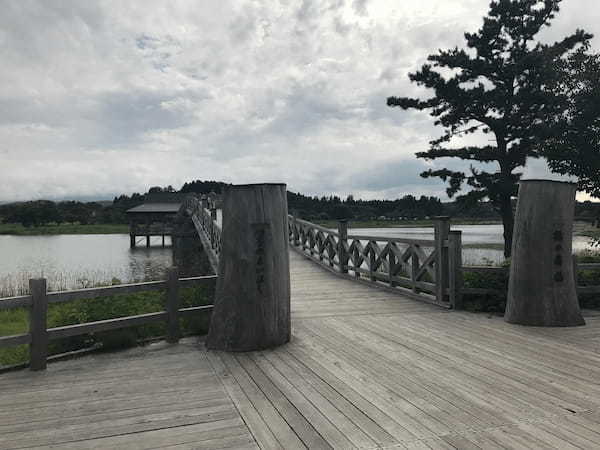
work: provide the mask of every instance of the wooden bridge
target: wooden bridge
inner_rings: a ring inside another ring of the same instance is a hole
[[[436,449],[543,448],[575,449],[600,447],[600,315],[586,314],[586,327],[557,329],[521,327],[505,323],[501,318],[440,307],[436,295],[436,256],[431,257],[431,242],[388,242],[374,246],[369,239],[344,236],[344,229],[334,232],[291,219],[290,223],[293,337],[291,343],[274,350],[236,354],[206,352],[202,342],[190,337],[175,345],[161,343],[117,353],[98,354],[51,364],[46,371],[20,371],[0,375],[0,448],[56,447],[61,448],[390,448]],[[202,205],[188,208],[215,261],[219,253],[220,230]],[[451,300],[451,279],[448,272],[442,307]],[[162,319],[182,313],[172,302]],[[437,233],[437,241],[452,252],[452,244]],[[34,302],[30,299],[11,299],[12,304]],[[418,269],[408,263],[418,255]],[[177,285],[174,279],[162,287]],[[183,280],[188,284],[207,280]]]

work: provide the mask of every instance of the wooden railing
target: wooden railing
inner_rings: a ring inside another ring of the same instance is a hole
[[[509,267],[473,266],[462,266],[462,231],[449,230],[449,220],[445,217],[437,218],[434,222],[434,240],[407,239],[394,237],[388,238],[364,235],[349,235],[347,222],[339,221],[337,230],[332,230],[289,215],[288,219],[289,237],[291,247],[324,266],[342,274],[353,273],[355,278],[382,286],[397,289],[408,295],[446,307],[462,309],[464,295],[493,295],[505,297],[508,289],[464,286],[464,273],[508,275]],[[574,273],[584,270],[600,270],[600,264],[583,263],[579,264],[574,256]],[[591,294],[600,293],[600,285],[589,286],[577,285],[577,294]]]
[[[215,275],[218,271],[218,263],[222,248],[222,231],[217,222],[217,210],[213,205],[210,210],[206,208],[208,202],[204,199],[199,199],[190,195],[186,199],[183,207],[192,220]]]
[[[321,264],[343,274],[353,273],[355,278],[400,290],[409,295],[446,307],[460,308],[461,276],[461,231],[450,231],[448,217],[442,217],[435,219],[434,240],[391,238],[363,235],[348,235],[347,222],[339,222],[337,231],[332,230],[289,215],[288,220],[290,242],[292,247]]]
[[[213,305],[180,308],[179,289],[202,284],[215,283],[216,275],[185,278],[178,278],[176,267],[168,270],[167,280],[68,291],[52,292],[47,291],[46,279],[33,279],[29,281],[30,295],[0,299],[0,310],[19,308],[30,308],[29,333],[0,337],[0,348],[28,344],[30,349],[30,370],[41,370],[46,368],[48,352],[48,343],[52,340],[98,332],[118,329],[157,322],[167,322],[167,342],[176,343],[180,336],[179,318],[202,313],[212,309]],[[49,304],[116,295],[161,290],[166,290],[165,311],[156,312],[52,328],[47,329],[47,313]]]

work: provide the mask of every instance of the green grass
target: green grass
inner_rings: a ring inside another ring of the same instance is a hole
[[[129,232],[129,226],[125,224],[96,224],[84,225],[76,223],[46,225],[35,227],[25,227],[20,224],[16,224],[0,223],[0,235],[46,235],[69,234],[120,234]]]
[[[483,295],[475,295],[471,294],[465,295],[463,299],[465,309],[470,311],[503,314],[506,306],[506,294],[508,289],[509,275],[509,271],[507,270],[503,273],[484,273],[464,272],[463,276],[464,286],[471,288],[477,288],[496,289],[499,293],[491,293]],[[577,286],[595,286],[600,285],[600,269],[592,270],[578,270]],[[580,307],[586,309],[600,309],[600,294],[580,294],[578,296]],[[592,253],[585,253],[577,255],[579,263],[600,263],[600,256]]]
[[[349,223],[349,227],[354,228],[401,228],[424,227],[433,227],[435,222],[433,220],[395,221],[370,220],[366,221],[352,220]],[[501,224],[501,221],[489,220],[465,219],[451,219],[451,225],[490,225]],[[316,224],[329,228],[335,229],[338,225],[338,221],[334,220],[328,220],[324,221],[315,221]]]
[[[160,311],[164,310],[165,292],[150,291],[139,293],[87,299],[49,305],[48,314],[48,328],[77,324]],[[141,340],[165,335],[165,323],[153,323],[119,330],[83,335],[50,342],[49,354],[58,354],[98,345],[105,350],[109,350],[134,346]],[[0,336],[27,333],[29,328],[28,310],[23,309],[0,311]],[[199,286],[180,290],[181,307],[202,306],[213,302],[214,286]],[[28,345],[0,349],[0,366],[16,365],[28,361]],[[190,319],[181,319],[181,329],[183,334],[206,334],[209,323],[209,314],[203,314]]]

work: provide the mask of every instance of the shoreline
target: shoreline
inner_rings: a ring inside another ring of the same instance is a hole
[[[0,224],[0,235],[27,236],[52,235],[69,235],[92,234],[129,234],[129,225],[123,224],[94,224],[88,225],[74,224],[47,225],[35,227],[25,227],[19,224]]]

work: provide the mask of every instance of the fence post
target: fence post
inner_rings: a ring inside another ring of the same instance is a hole
[[[394,287],[397,285],[396,284],[393,280],[393,278],[397,263],[395,254],[391,249],[395,247],[395,244],[391,243],[387,244],[390,246],[390,252],[389,250],[388,257],[388,269],[389,283],[390,287]]]
[[[413,247],[411,255],[411,274],[412,290],[415,294],[419,292],[417,285],[418,279],[417,281],[417,276],[419,269],[419,257],[414,248],[419,246],[415,244],[411,244],[412,248]]]
[[[217,219],[217,208],[216,208],[213,206],[211,206],[210,212],[212,221],[216,221]]]
[[[338,242],[337,249],[338,257],[340,268],[340,273],[348,273],[348,259],[349,259],[347,251],[348,224],[348,220],[344,219],[338,221]]]
[[[181,335],[179,324],[179,307],[180,303],[179,294],[179,290],[178,267],[172,267],[167,270],[166,310],[168,315],[167,318],[167,342],[172,343],[177,343]]]
[[[369,246],[370,244],[369,261],[369,276],[371,281],[377,281],[374,268],[375,267],[376,255],[370,241]],[[375,245],[377,245],[376,242]]]
[[[435,242],[436,259],[435,270],[436,278],[435,282],[436,288],[436,300],[439,302],[444,302],[446,297],[446,291],[448,287],[448,251],[447,242],[449,230],[449,217],[445,216],[440,216],[435,218],[434,238]]]
[[[462,231],[457,230],[449,232],[448,240],[449,242],[449,297],[450,303],[453,309],[463,309],[462,296],[462,287],[463,283],[462,268]]]
[[[293,245],[295,246],[299,246],[300,242],[299,237],[298,225],[297,220],[297,215],[293,213],[292,227]]]
[[[47,286],[46,279],[29,279],[29,288],[32,299],[32,306],[30,312],[30,333],[31,337],[30,350],[30,369],[35,371],[38,370],[45,370],[47,365],[48,345],[47,320]]]

